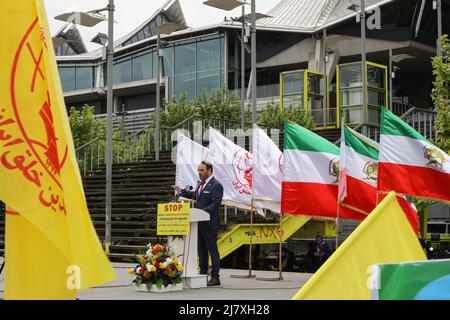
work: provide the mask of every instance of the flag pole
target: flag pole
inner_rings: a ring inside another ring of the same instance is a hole
[[[252,255],[253,235],[253,217],[254,205],[254,201],[252,198],[251,202],[250,219],[250,235],[249,252],[248,257],[249,261],[248,268],[248,274],[246,275],[230,275],[230,278],[255,278],[256,276],[252,274]]]
[[[336,249],[338,249],[339,243],[339,225],[340,209],[340,204],[338,199],[337,212],[337,216],[335,221],[336,229]]]
[[[252,276],[252,254],[253,236],[253,220],[254,204],[253,197],[251,201],[250,221],[250,235],[249,254],[249,270],[248,277],[251,278]]]
[[[279,280],[283,280],[282,271],[282,251],[283,233],[282,224],[283,216],[284,215],[280,214],[279,231],[279,240],[280,238],[279,247]],[[287,256],[286,254],[286,258],[287,260]]]

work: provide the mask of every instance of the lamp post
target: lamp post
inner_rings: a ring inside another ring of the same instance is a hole
[[[256,89],[257,84],[256,69],[256,7],[255,0],[251,0],[251,12],[250,16],[251,26],[251,70],[252,102],[252,126],[256,125]],[[210,6],[227,11],[232,10],[240,6],[248,5],[249,3],[239,0],[208,0],[202,3],[206,5]],[[242,120],[241,121],[241,127],[242,125]]]
[[[442,56],[442,52],[440,42],[440,40],[442,36],[442,0],[434,0],[433,3],[433,9],[437,11],[437,24],[438,34],[437,45],[437,55],[438,57]]]
[[[113,128],[112,124],[113,102],[112,80],[113,76],[113,59],[114,49],[113,45],[114,39],[113,35],[114,27],[114,0],[109,0],[107,7],[86,12],[74,12],[61,14],[55,17],[56,20],[73,23],[88,27],[92,27],[103,21],[108,21],[108,28],[107,63],[107,128],[106,151],[105,159],[106,161],[106,170],[105,215],[105,233],[104,244],[106,253],[109,253],[109,248],[111,244],[111,232],[112,210],[112,132]],[[108,11],[108,18],[107,18],[99,13],[104,11]]]
[[[245,94],[246,96],[245,87],[245,57],[246,45],[250,36],[250,29],[247,29],[247,26],[250,19],[249,15],[245,15],[245,7],[243,4],[242,9],[242,16],[238,18],[230,18],[233,22],[237,21],[242,24],[241,33],[241,76],[241,129],[245,131]],[[271,16],[265,14],[257,13],[255,15],[257,20],[264,18],[270,18]]]
[[[155,108],[156,118],[156,125],[154,137],[155,155],[155,160],[159,162],[160,136],[160,90],[161,62],[161,58],[163,55],[161,48],[161,34],[169,34],[173,32],[185,29],[186,27],[172,22],[168,22],[160,25],[155,28],[157,35],[157,59],[156,82],[156,104]]]
[[[361,30],[361,66],[362,88],[362,112],[363,112],[362,116],[363,120],[362,123],[366,123],[367,113],[367,88],[366,80],[367,82],[366,69],[366,28],[365,30],[366,25],[365,4],[365,0],[361,0],[359,6],[355,4],[351,5],[347,9],[357,12],[357,16],[356,22],[360,22]],[[363,131],[366,129],[363,125]],[[358,14],[359,9],[359,16]]]

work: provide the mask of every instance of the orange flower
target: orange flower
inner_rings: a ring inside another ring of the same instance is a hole
[[[149,278],[151,277],[150,271],[149,273],[146,269],[143,274],[144,278],[148,279]]]
[[[178,265],[177,268],[177,270],[181,272],[182,270],[183,272],[184,268],[182,265]]]

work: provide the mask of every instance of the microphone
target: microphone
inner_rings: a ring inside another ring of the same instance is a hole
[[[183,191],[184,192],[193,190],[193,186],[189,185],[186,185],[185,188],[184,188],[178,192],[171,198],[169,202],[173,202],[178,200],[181,196]]]

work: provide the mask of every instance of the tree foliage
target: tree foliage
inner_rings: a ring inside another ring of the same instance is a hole
[[[444,54],[440,57],[435,57],[432,62],[433,68],[433,74],[435,78],[431,95],[437,115],[437,118],[435,124],[435,129],[437,133],[437,138],[435,142],[439,148],[448,153],[450,152],[450,58],[449,60],[450,52],[450,42],[447,35],[444,35],[440,41],[442,50]]]

